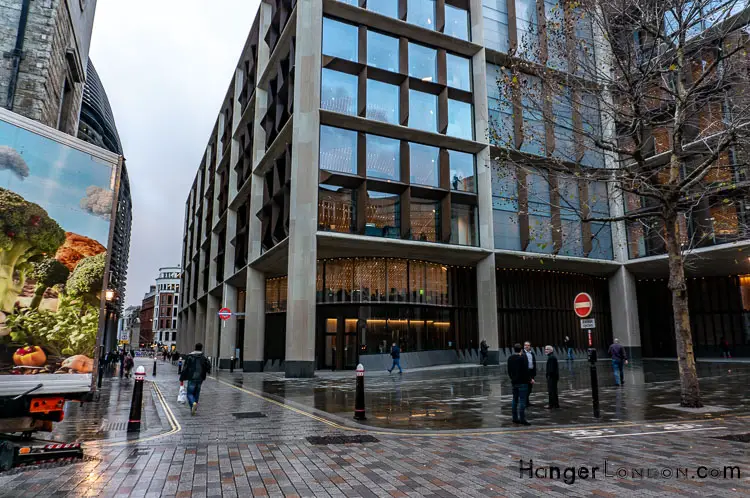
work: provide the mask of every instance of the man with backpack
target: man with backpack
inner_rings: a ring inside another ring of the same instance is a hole
[[[197,411],[202,382],[206,379],[207,374],[210,373],[211,367],[209,360],[203,353],[203,344],[198,342],[195,346],[195,351],[191,352],[186,358],[184,367],[179,377],[181,382],[188,381],[186,392],[189,405],[191,409],[191,416],[195,415]]]

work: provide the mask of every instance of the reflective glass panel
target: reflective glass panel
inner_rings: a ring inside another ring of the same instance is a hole
[[[357,112],[357,95],[358,77],[356,76],[324,68],[323,67],[322,72],[321,95],[321,109],[328,110],[344,114],[355,115]]]
[[[448,135],[469,140],[473,140],[473,113],[471,104],[455,100],[448,99],[448,127],[446,133]]]
[[[410,89],[409,92],[409,127],[415,128],[430,132],[437,132],[437,104],[438,96]]]
[[[412,198],[410,206],[411,211],[410,214],[411,227],[410,234],[413,240],[436,242],[439,237],[440,218],[439,217],[440,205],[439,201]]]
[[[367,118],[399,125],[399,86],[369,79],[367,82],[367,97],[366,116]]]
[[[399,66],[399,39],[373,31],[367,31],[367,65],[394,72],[398,72]]]
[[[342,187],[324,184],[320,184],[318,196],[318,226],[319,230],[333,231],[345,233],[353,233],[355,230],[355,214],[356,204],[355,200],[356,192]]]
[[[320,129],[320,151],[319,168],[323,170],[335,171],[344,173],[357,174],[356,155],[357,133],[354,131],[331,127],[322,125]]]
[[[433,0],[407,0],[407,22],[432,30],[436,29],[435,26],[435,6],[436,2]]]
[[[322,52],[325,55],[353,61],[358,61],[358,30],[357,26],[352,25],[333,20],[334,19],[324,18],[323,23],[323,41]]]
[[[398,0],[368,0],[366,5],[367,9],[389,17],[398,18]]]
[[[447,74],[447,85],[449,86],[467,91],[471,91],[471,61],[467,58],[451,54],[446,54]]]
[[[450,150],[448,152],[449,156],[450,176],[451,190],[470,192],[475,192],[475,160],[474,155],[467,153]]]
[[[424,81],[437,82],[437,50],[413,43],[409,43],[408,48],[409,76],[420,79]]]
[[[451,237],[450,241],[452,244],[476,246],[478,243],[477,222],[476,215],[476,208],[472,206],[456,204],[451,204]]]
[[[469,16],[467,11],[451,5],[445,4],[445,21],[444,34],[468,41],[470,39],[469,32]]]
[[[415,143],[409,143],[410,161],[410,183],[414,184],[438,187],[439,183],[439,176],[438,172],[439,162],[439,148]]]
[[[400,238],[400,196],[396,194],[368,191],[365,235],[386,237],[393,238]]]
[[[379,178],[389,180],[399,180],[400,176],[399,172],[400,168],[400,140],[368,134],[366,138],[367,162],[366,169],[368,178]]]

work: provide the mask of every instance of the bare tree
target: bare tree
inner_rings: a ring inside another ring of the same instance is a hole
[[[607,240],[611,224],[619,224],[627,233],[627,251],[631,257],[666,252],[681,384],[681,406],[702,407],[694,357],[685,272],[685,256],[694,248],[747,237],[744,207],[748,197],[747,145],[750,116],[747,81],[750,76],[748,57],[750,10],[745,11],[745,0],[587,0],[553,3],[560,0],[538,1],[537,22],[519,18],[518,24],[525,32],[497,72],[496,112],[491,113],[489,135],[496,148],[495,190],[508,188],[507,198],[515,197],[520,207],[518,216],[528,218],[528,239],[538,252],[596,257],[596,242]],[[514,124],[512,114],[524,116]],[[536,225],[542,236],[533,234]]]

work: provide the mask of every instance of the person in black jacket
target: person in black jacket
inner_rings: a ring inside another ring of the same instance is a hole
[[[481,343],[480,344],[480,356],[481,360],[480,361],[481,365],[485,366],[487,365],[489,348],[487,343],[485,339],[482,339]]]
[[[508,358],[507,368],[512,384],[513,399],[512,404],[512,409],[513,423],[525,425],[531,425],[526,419],[525,412],[528,386],[534,382],[531,378],[527,359],[520,344],[516,343],[513,348],[515,353]]]
[[[207,375],[211,370],[211,365],[209,361],[203,353],[203,347],[202,343],[195,343],[195,350],[188,355],[179,378],[181,382],[188,381],[186,391],[188,403],[191,409],[191,416],[195,415],[197,411],[201,388],[203,381],[205,381]]]
[[[559,403],[557,386],[559,378],[559,369],[558,360],[554,354],[554,350],[552,346],[549,345],[545,347],[545,352],[547,356],[546,371],[546,377],[548,388],[548,405],[544,408],[553,409],[560,408]]]
[[[394,368],[398,367],[400,375],[402,373],[402,369],[400,363],[400,349],[395,342],[392,345],[391,354],[393,362],[391,368],[386,370],[391,373]]]
[[[537,371],[537,367],[535,355],[531,349],[531,345],[529,341],[524,342],[524,353],[526,358],[528,362],[528,367],[530,371],[531,382],[529,382],[528,388],[526,396],[526,407],[531,406],[530,400],[530,396],[532,391],[533,385],[533,381],[536,376]]]

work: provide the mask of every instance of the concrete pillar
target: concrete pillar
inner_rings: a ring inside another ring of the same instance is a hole
[[[627,351],[630,358],[641,359],[641,341],[635,281],[634,277],[625,267],[621,267],[609,280],[610,307],[613,332],[613,338],[618,338]]]
[[[488,251],[488,255],[477,264],[478,326],[478,340],[486,339],[489,348],[488,364],[499,364],[499,335],[497,315],[496,282],[492,201],[492,176],[491,159],[488,136],[489,117],[488,112],[486,61],[485,50],[481,49],[472,59],[474,104],[475,140],[488,145],[476,155],[479,232],[480,247]],[[483,16],[482,0],[470,0],[472,41],[484,45]]]
[[[313,377],[315,368],[316,303],[317,209],[319,132],[320,119],[319,115],[321,78],[322,0],[307,0],[297,4],[297,17],[295,67],[297,76],[294,83],[294,99],[295,119],[292,141],[291,190],[290,213],[291,211],[288,257],[288,276],[289,274],[285,367],[286,377]]]
[[[246,288],[245,321],[245,331],[243,355],[244,359],[242,369],[247,372],[258,372],[263,370],[265,355],[264,347],[265,331],[265,278],[264,273],[248,267]]]
[[[178,350],[182,352],[187,352],[192,351],[196,329],[196,310],[194,306],[190,306],[183,315],[186,319],[186,324],[180,328],[182,329],[178,334]]]
[[[221,320],[217,318],[219,320],[220,340],[219,353],[218,357],[220,358],[219,368],[226,369],[230,369],[230,358],[235,355],[236,342],[237,320],[234,316],[226,320]],[[223,286],[223,298],[221,307],[225,307],[231,310],[236,310],[237,298],[238,293],[236,287],[225,283]]]
[[[204,351],[208,351],[207,347],[208,337],[207,339],[206,320],[207,319],[206,312],[206,304],[205,300],[200,300],[196,305],[196,314],[194,332],[192,344],[189,344],[189,351],[193,351],[195,343],[201,342],[204,346]]]
[[[206,341],[204,344],[204,350],[206,355],[211,357],[215,362],[219,357],[219,341],[218,328],[219,324],[218,311],[221,307],[220,298],[208,293],[207,298],[205,322],[205,329]]]

